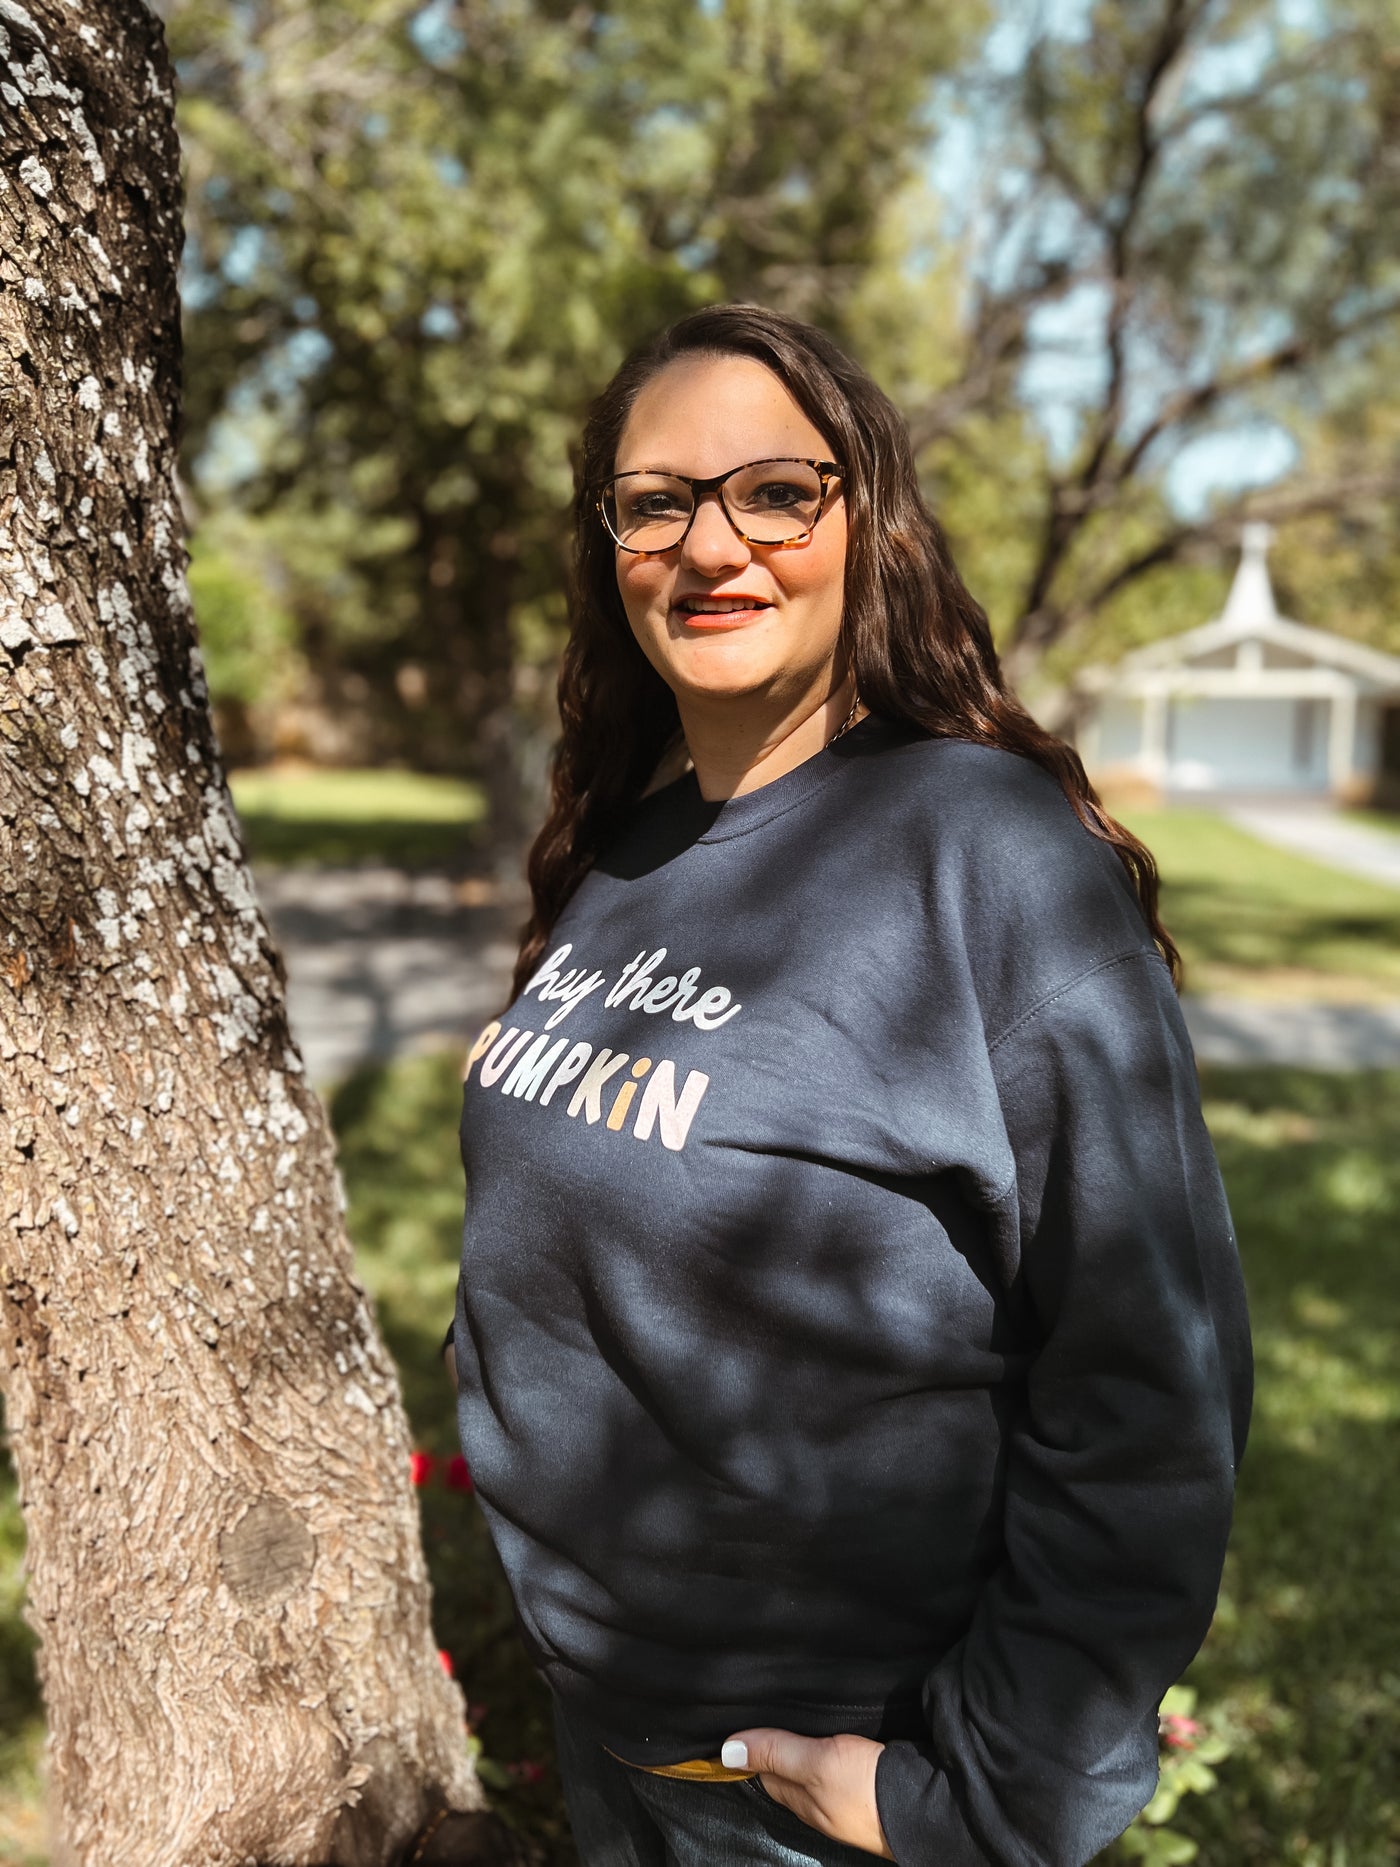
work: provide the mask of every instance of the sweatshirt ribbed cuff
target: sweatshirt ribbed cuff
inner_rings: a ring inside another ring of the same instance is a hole
[[[875,1786],[877,1813],[898,1867],[999,1867],[972,1836],[952,1796],[946,1773],[921,1747],[906,1739],[886,1743],[877,1764]]]

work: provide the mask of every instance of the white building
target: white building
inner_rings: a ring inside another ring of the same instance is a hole
[[[1222,616],[1206,625],[1135,651],[1111,668],[1087,669],[1077,683],[1078,749],[1095,780],[1137,783],[1160,793],[1263,793],[1361,802],[1400,784],[1400,659],[1284,618],[1277,609],[1266,561],[1270,527],[1245,526],[1241,561]]]

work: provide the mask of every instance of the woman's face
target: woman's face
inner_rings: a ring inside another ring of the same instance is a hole
[[[790,710],[825,701],[837,683],[835,663],[842,615],[847,523],[839,482],[832,485],[822,515],[804,544],[780,547],[746,544],[735,532],[713,493],[704,497],[682,544],[652,557],[616,550],[618,586],[630,625],[645,655],[682,702],[762,695]],[[614,472],[661,469],[703,479],[753,461],[785,457],[832,459],[832,447],[769,368],[750,358],[695,356],[673,362],[650,379],[637,397],[619,443]]]

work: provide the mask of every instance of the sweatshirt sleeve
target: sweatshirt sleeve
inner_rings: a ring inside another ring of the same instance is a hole
[[[1007,1446],[1003,1561],[984,1590],[968,1632],[924,1681],[928,1742],[890,1742],[876,1767],[878,1812],[899,1867],[1081,1867],[1123,1830],[1151,1797],[1157,1777],[1156,1707],[1204,1639],[1216,1600],[1250,1403],[1251,1361],[1242,1283],[1226,1198],[1200,1111],[1194,1060],[1166,967],[1155,952],[1138,951],[1103,962],[1035,1005],[990,1047],[1016,1177],[993,1207],[1031,1332],[1033,1358]]]

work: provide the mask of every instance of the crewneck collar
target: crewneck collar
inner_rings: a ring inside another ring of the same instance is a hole
[[[895,737],[906,737],[908,728],[870,713],[836,739],[787,772],[751,791],[718,801],[704,800],[693,768],[655,794],[656,799],[671,797],[692,821],[709,819],[696,841],[712,844],[748,833],[792,809],[854,759],[868,755]]]

